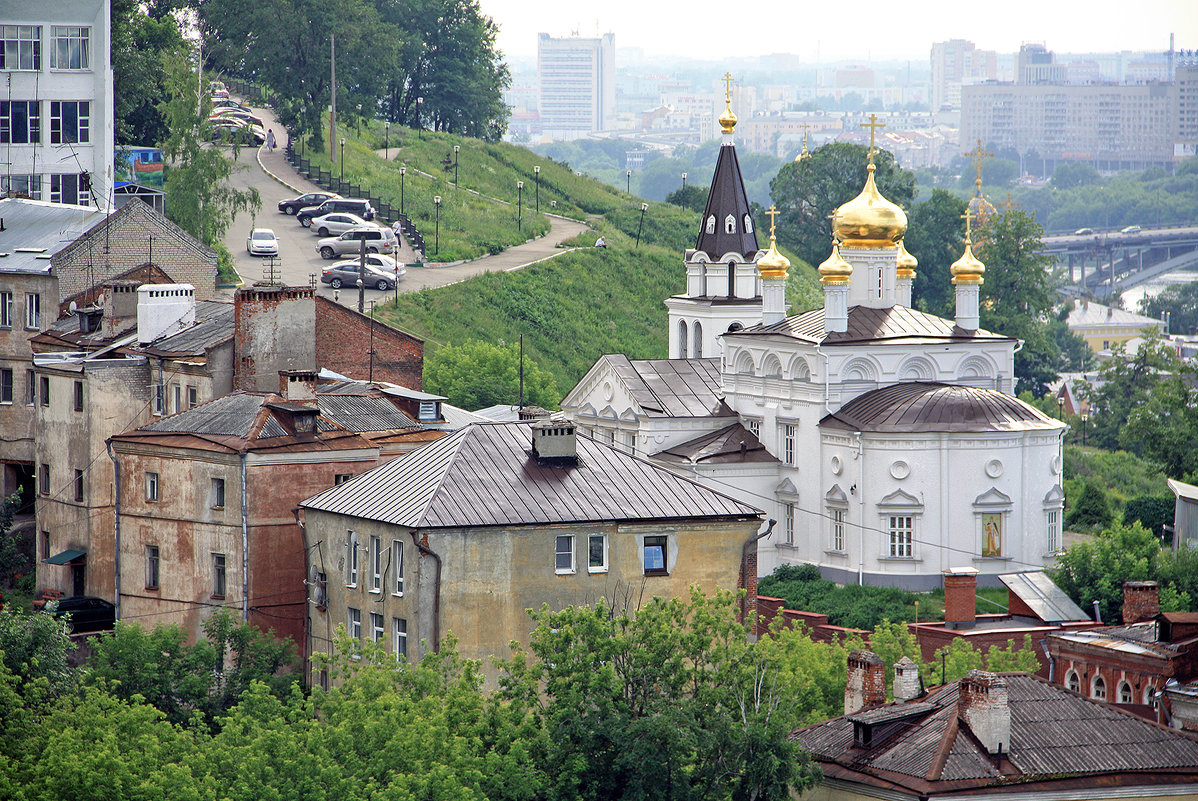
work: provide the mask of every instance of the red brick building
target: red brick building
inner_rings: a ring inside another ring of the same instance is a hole
[[[385,381],[415,390],[422,390],[423,340],[318,295],[315,299],[315,354],[319,366],[340,374],[374,382]]]

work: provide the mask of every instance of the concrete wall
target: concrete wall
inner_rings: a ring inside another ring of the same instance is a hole
[[[377,321],[373,322],[369,317],[317,295],[315,303],[315,348],[318,366],[346,376],[362,380],[386,381],[415,390],[422,390],[423,350],[424,341]],[[372,360],[370,352],[372,337],[374,354]]]
[[[57,298],[57,281],[50,275],[33,275],[0,272],[0,292],[12,292],[12,318],[10,327],[0,327],[0,368],[13,370],[13,398],[11,403],[0,404],[0,458],[6,466],[3,490],[5,496],[15,491],[18,478],[17,465],[32,465],[34,457],[34,406],[27,404],[29,383],[27,371],[32,370],[32,349],[28,339],[54,322]],[[26,328],[26,295],[40,295],[41,320],[38,329]]]
[[[234,367],[233,387],[240,390],[277,392],[279,387],[279,372],[289,370],[316,371],[314,338],[315,324],[315,290],[310,287],[252,287],[238,290],[235,296],[235,339],[237,351]]]

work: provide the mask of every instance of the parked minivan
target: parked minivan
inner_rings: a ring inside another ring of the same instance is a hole
[[[367,253],[393,253],[396,245],[396,235],[390,228],[364,227],[347,231],[336,237],[320,239],[316,249],[323,259],[331,259],[339,255],[358,254],[361,247],[360,243],[365,240]]]
[[[313,218],[337,212],[354,214],[367,221],[372,220],[376,212],[368,200],[344,198],[332,198],[318,206],[301,209],[297,216],[301,225],[305,227],[309,227]]]

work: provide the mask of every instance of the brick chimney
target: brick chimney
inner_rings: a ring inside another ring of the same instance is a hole
[[[1160,613],[1159,594],[1159,587],[1157,581],[1127,581],[1123,583],[1124,598],[1122,616],[1124,624],[1133,624],[1153,619]]]
[[[894,665],[893,694],[895,701],[909,701],[921,695],[918,666],[909,657],[905,656]]]
[[[951,629],[965,629],[974,627],[976,619],[976,601],[977,569],[968,567],[955,567],[944,570],[945,616],[945,626]]]
[[[978,670],[972,670],[958,682],[958,715],[991,755],[996,755],[1010,750],[1011,722],[1007,682],[1005,678],[989,672]]]
[[[310,400],[316,398],[317,378],[317,373],[313,371],[284,370],[279,372],[279,394],[287,400]]]
[[[853,649],[847,660],[847,678],[844,707],[845,714],[851,714],[886,703],[885,682],[885,664],[874,652]]]

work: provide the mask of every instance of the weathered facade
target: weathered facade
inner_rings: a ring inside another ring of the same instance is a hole
[[[371,318],[321,296],[315,296],[316,334],[315,350],[321,367],[343,375],[374,381],[385,381],[415,390],[422,389],[423,355],[424,340],[380,323]]]

